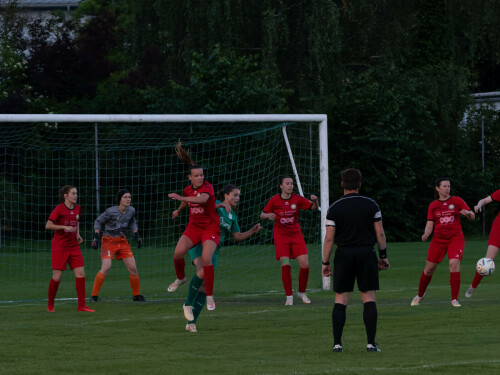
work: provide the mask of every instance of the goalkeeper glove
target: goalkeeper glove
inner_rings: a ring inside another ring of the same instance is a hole
[[[92,241],[91,246],[94,249],[98,249],[100,244],[101,244],[101,241],[98,233],[95,233],[94,237]]]
[[[134,235],[135,240],[137,244],[137,247],[140,248],[142,247],[142,241],[141,237],[140,237],[138,232],[135,232]]]

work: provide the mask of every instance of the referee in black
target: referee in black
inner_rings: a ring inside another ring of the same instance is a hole
[[[351,168],[341,172],[341,186],[344,190],[344,196],[333,203],[327,213],[327,225],[323,251],[322,272],[323,276],[330,276],[332,272],[330,260],[333,244],[338,244],[334,259],[333,286],[335,293],[335,303],[332,313],[333,336],[334,340],[333,352],[342,352],[342,337],[343,329],[346,319],[346,308],[356,279],[364,306],[363,316],[367,337],[367,352],[377,352],[381,351],[375,341],[377,321],[376,292],[379,288],[378,270],[388,269],[390,265],[387,258],[385,233],[383,228],[381,211],[378,205],[374,200],[359,194],[362,176],[360,170]],[[379,255],[380,259],[377,258],[374,248],[375,241],[378,243]]]

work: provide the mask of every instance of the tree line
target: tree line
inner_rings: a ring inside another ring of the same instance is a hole
[[[339,172],[346,167],[359,167],[364,175],[362,192],[373,197],[381,204],[388,235],[393,240],[417,240],[424,226],[427,205],[433,198],[433,180],[440,176],[450,176],[453,195],[460,195],[470,205],[500,186],[500,119],[490,106],[475,107],[471,93],[498,91],[500,76],[500,8],[495,0],[436,0],[431,2],[422,0],[320,0],[311,2],[302,0],[222,0],[207,2],[188,0],[87,0],[70,16],[58,11],[49,19],[23,17],[15,2],[1,10],[0,31],[0,113],[324,113],[328,115],[329,133],[331,201],[340,196]],[[481,151],[482,123],[485,127],[485,167],[483,172]],[[465,224],[466,232],[480,234],[480,224]],[[489,210],[487,219],[490,224],[494,213]]]

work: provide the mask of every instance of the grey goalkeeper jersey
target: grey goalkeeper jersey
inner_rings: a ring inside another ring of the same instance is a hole
[[[94,225],[94,230],[101,230],[102,223],[105,224],[104,235],[112,237],[119,237],[121,236],[126,237],[126,230],[137,231],[137,225],[135,219],[135,210],[133,206],[129,206],[126,212],[122,214],[119,210],[118,206],[114,206],[109,208],[96,219]]]

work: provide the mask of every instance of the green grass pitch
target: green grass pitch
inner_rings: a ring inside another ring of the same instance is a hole
[[[6,374],[288,374],[500,374],[499,344],[500,340],[500,271],[484,279],[470,300],[463,296],[474,275],[476,261],[486,253],[486,240],[467,241],[462,267],[461,309],[450,306],[449,272],[446,261],[439,266],[421,305],[417,307],[410,307],[411,300],[416,293],[420,274],[424,266],[428,243],[391,243],[388,247],[391,269],[381,273],[381,289],[377,294],[379,318],[377,341],[383,351],[379,353],[367,353],[359,292],[352,293],[343,337],[344,353],[332,353],[331,311],[333,306],[333,292],[321,291],[319,245],[309,246],[311,269],[308,294],[312,305],[299,304],[296,298],[294,306],[285,307],[279,265],[269,259],[244,257],[241,267],[235,267],[238,257],[222,259],[216,274],[215,294],[217,309],[212,312],[204,310],[198,321],[198,333],[185,332],[182,305],[187,289],[186,284],[173,294],[166,293],[166,288],[173,279],[173,266],[150,263],[137,251],[136,256],[140,273],[155,277],[142,277],[143,292],[147,299],[145,303],[131,302],[123,265],[115,263],[101,293],[104,301],[92,304],[97,313],[77,313],[73,277],[68,271],[63,277],[55,313],[46,313],[46,289],[50,276],[50,266],[27,266],[43,269],[25,284],[13,276],[20,272],[30,272],[22,260],[0,251],[2,265],[0,309],[0,373]],[[93,278],[98,269],[98,261],[87,262],[87,294],[91,290]],[[293,261],[294,289],[297,284],[297,264]],[[273,247],[261,247],[265,254]],[[255,284],[251,289],[245,288],[250,281]]]

